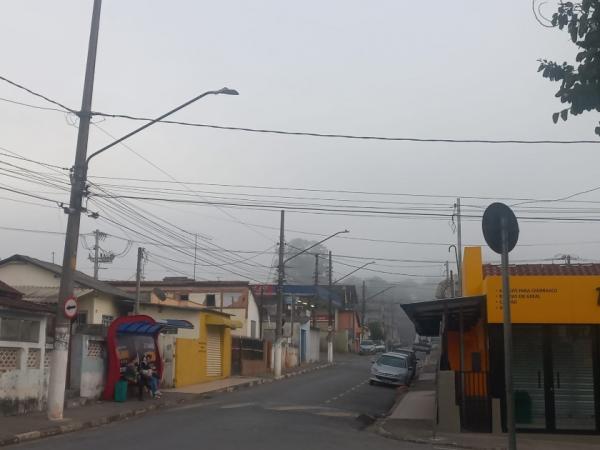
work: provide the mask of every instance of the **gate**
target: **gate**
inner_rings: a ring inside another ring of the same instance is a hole
[[[488,376],[488,372],[456,371],[455,376],[456,400],[460,408],[461,427],[464,431],[481,432],[492,432],[491,407],[491,399],[489,393]]]
[[[241,337],[232,337],[232,348],[231,375],[242,375],[242,358]]]

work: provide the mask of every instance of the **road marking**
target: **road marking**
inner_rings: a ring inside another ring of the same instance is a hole
[[[241,403],[225,405],[221,406],[221,409],[228,409],[241,408],[255,405],[257,403],[255,402],[248,402],[244,403]]]
[[[186,405],[169,409],[166,411],[167,413],[180,411],[185,410],[201,408],[203,407],[210,406],[220,403],[222,403],[218,401],[213,401],[209,402],[206,402]]]
[[[318,412],[315,414],[321,416],[334,417],[355,417],[358,415],[356,414],[351,412],[341,411],[326,411],[322,412]]]

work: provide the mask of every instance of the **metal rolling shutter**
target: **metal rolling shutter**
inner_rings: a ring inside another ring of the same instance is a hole
[[[207,333],[207,376],[222,376],[222,361],[221,338],[221,333],[220,328],[209,325]]]

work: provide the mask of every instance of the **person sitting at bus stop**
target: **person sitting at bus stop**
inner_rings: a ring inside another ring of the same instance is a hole
[[[152,398],[156,398],[156,388],[157,384],[153,380],[151,364],[149,355],[144,355],[141,362],[139,366],[140,380],[140,400],[143,400],[143,388],[146,387],[150,392]]]
[[[153,393],[154,398],[160,398],[162,394],[159,389],[160,377],[157,370],[156,366],[154,362],[150,361],[149,365],[151,370],[151,376],[150,380],[151,386],[151,390]]]

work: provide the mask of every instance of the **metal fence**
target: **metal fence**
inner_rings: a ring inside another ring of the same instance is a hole
[[[461,424],[461,428],[466,431],[481,432],[492,432],[491,403],[491,399],[489,393],[489,387],[488,372],[456,371],[455,376],[456,400],[460,408]]]
[[[243,371],[243,361],[260,361],[264,359],[264,344],[263,340],[243,337],[232,337],[232,362],[231,369],[233,375],[241,375]]]

